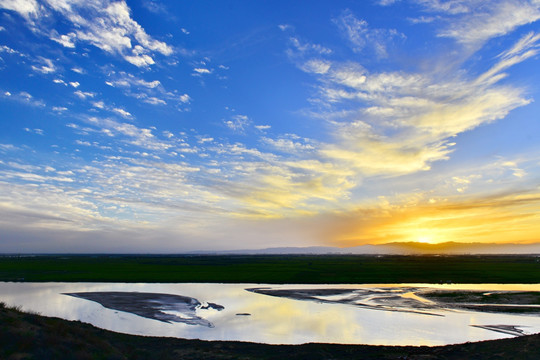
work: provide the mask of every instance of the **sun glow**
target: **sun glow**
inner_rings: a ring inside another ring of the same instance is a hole
[[[432,228],[421,228],[419,229],[412,229],[406,237],[407,241],[411,241],[426,244],[435,244],[443,242],[448,241],[447,236],[446,237],[444,229]]]
[[[433,238],[430,236],[425,235],[421,235],[417,237],[416,242],[430,244],[430,243],[434,243]]]

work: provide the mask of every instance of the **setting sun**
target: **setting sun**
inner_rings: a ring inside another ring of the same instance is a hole
[[[434,243],[433,237],[425,235],[421,235],[417,237],[416,241],[422,243]]]

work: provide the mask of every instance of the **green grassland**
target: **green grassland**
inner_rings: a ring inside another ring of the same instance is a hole
[[[38,282],[52,281],[63,282],[161,282],[170,283],[193,282],[220,283],[318,284],[391,283],[434,283],[450,281],[456,283],[540,283],[540,257],[536,256],[370,256],[348,255],[321,255],[317,256],[299,255],[208,256],[156,255],[41,255],[37,256],[0,256],[0,281],[15,281]]]

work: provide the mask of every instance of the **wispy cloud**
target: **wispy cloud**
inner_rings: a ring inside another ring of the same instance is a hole
[[[32,69],[37,72],[44,74],[54,73],[56,70],[56,68],[53,63],[52,60],[42,57],[40,57],[39,60],[40,64],[38,65],[32,65]]]
[[[21,91],[17,93],[13,93],[9,91],[0,91],[0,98],[14,101],[22,103],[36,107],[45,107],[46,105],[44,101],[40,99],[37,99],[29,93],[25,91]]]
[[[119,122],[108,118],[102,118],[92,117],[88,119],[88,123],[98,128],[100,132],[110,136],[122,135],[127,137],[127,142],[131,144],[145,149],[152,150],[161,151],[169,149],[172,145],[164,141],[160,140],[153,134],[151,129],[145,128],[140,128],[132,124]]]
[[[210,74],[212,71],[210,69],[204,68],[194,68],[193,70],[195,74],[200,75],[206,74]]]
[[[245,133],[247,127],[251,125],[252,121],[245,115],[239,115],[241,114],[232,116],[230,120],[223,121],[226,126],[226,127],[236,132],[241,133]]]
[[[289,40],[293,48],[298,52],[302,54],[313,54],[313,53],[321,55],[328,55],[332,53],[331,49],[326,47],[319,44],[311,43],[303,41],[296,37],[291,37]]]
[[[131,113],[121,108],[112,108],[112,111],[122,116],[123,117],[128,118],[132,117]]]
[[[288,134],[288,135],[281,137],[277,139],[267,138],[269,137],[262,138],[263,142],[268,144],[277,150],[283,152],[299,154],[304,151],[309,150],[314,150],[316,145],[314,145],[310,139],[302,138],[296,135]]]
[[[39,135],[44,135],[44,133],[43,129],[36,128],[32,129],[28,128],[24,128],[25,131],[28,132],[33,133]]]
[[[512,110],[529,103],[521,89],[497,84],[504,75],[503,71],[537,53],[538,36],[528,34],[511,48],[502,54],[492,68],[477,76],[463,74],[460,78],[453,76],[446,79],[425,73],[386,72],[372,73],[358,63],[343,63],[327,61],[324,73],[305,66],[300,68],[313,74],[320,80],[319,97],[331,108],[337,104],[347,104],[351,110],[346,113],[327,111],[322,116],[328,118],[338,142],[321,146],[321,153],[329,161],[353,169],[364,175],[397,175],[430,169],[430,163],[449,158],[454,143],[453,136],[504,117]]]
[[[465,45],[475,47],[480,46],[489,39],[507,34],[520,26],[534,22],[540,18],[540,4],[534,0],[502,0],[492,1],[488,4],[479,0],[467,1],[453,1],[443,2],[436,0],[421,0],[416,2],[423,6],[426,11],[442,15],[441,20],[445,23],[438,36],[452,38]]]
[[[74,96],[75,95],[79,98],[85,100],[83,99],[92,98],[96,96],[96,94],[92,92],[87,92],[79,90],[78,90],[74,92]]]
[[[168,91],[159,80],[146,80],[132,74],[123,71],[119,72],[113,70],[107,71],[108,79],[105,84],[113,87],[121,89],[125,95],[139,99],[148,104],[155,105],[165,105],[169,102],[177,105],[184,106],[190,103],[193,99],[188,94],[179,92],[178,90]]]
[[[337,18],[333,20],[338,26],[350,43],[354,51],[359,53],[369,48],[377,57],[382,58],[388,57],[388,47],[394,40],[394,38],[405,38],[405,35],[394,29],[376,29],[370,28],[367,21],[357,18],[350,10],[346,10]]]
[[[125,118],[132,118],[132,114],[124,109],[106,104],[102,101],[92,101],[92,106],[98,109],[105,110],[121,116]]]

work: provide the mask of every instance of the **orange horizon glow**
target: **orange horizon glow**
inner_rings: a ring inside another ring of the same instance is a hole
[[[540,216],[538,212],[540,202],[538,196],[533,194],[528,196],[504,196],[485,199],[463,199],[438,203],[420,203],[413,206],[395,206],[391,209],[374,208],[367,211],[358,211],[340,217],[333,228],[330,235],[333,243],[348,247],[369,244],[381,244],[395,242],[413,242],[427,244],[437,244],[449,242],[464,243],[518,243],[525,244],[538,242],[540,238]],[[360,219],[355,223],[355,218]]]

